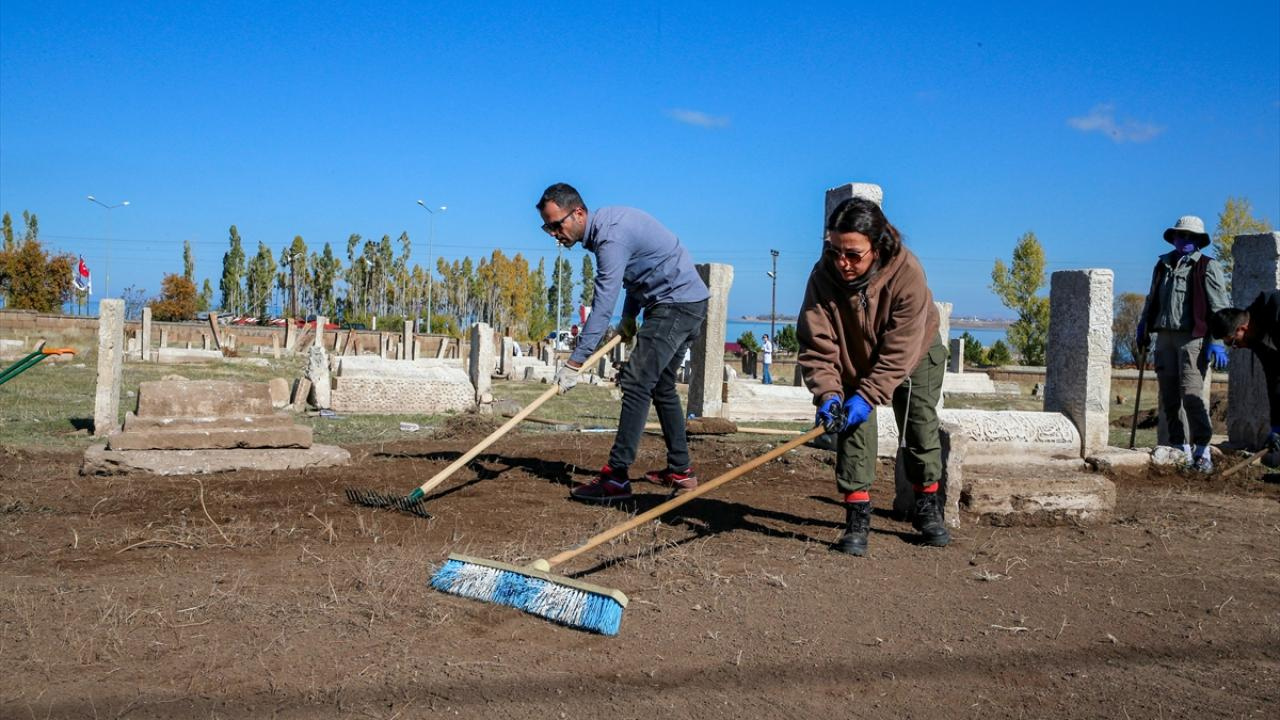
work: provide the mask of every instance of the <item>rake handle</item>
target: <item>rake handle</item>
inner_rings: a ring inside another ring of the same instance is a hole
[[[1221,475],[1220,479],[1225,479],[1253,464],[1265,454],[1270,449],[1265,446],[1254,453],[1248,458],[1227,470]]]
[[[1135,449],[1136,434],[1142,389],[1146,363],[1147,351],[1145,347],[1141,349],[1139,356],[1139,374],[1137,387],[1135,397],[1134,411],[1131,423],[1131,432],[1129,442],[1129,449]]]
[[[822,425],[817,427],[735,468],[692,490],[665,502],[640,515],[594,536],[578,547],[560,553],[546,561],[549,566],[559,565],[650,521],[730,481],[767,463],[793,449],[820,436],[826,432]]]
[[[425,482],[414,492],[415,496],[421,497],[466,465],[482,452],[516,426],[545,402],[559,393],[559,387],[553,383],[551,387],[466,453],[461,456],[447,467]],[[598,362],[621,341],[621,336],[616,336],[600,346],[581,366],[585,368]]]

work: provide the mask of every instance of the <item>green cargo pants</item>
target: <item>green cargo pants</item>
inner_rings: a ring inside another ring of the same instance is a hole
[[[914,484],[925,486],[941,481],[943,476],[937,407],[940,398],[948,351],[938,339],[912,373],[893,393],[892,402],[897,427],[902,428],[904,415],[906,446],[903,456],[907,478]],[[843,431],[838,435],[836,472],[838,491],[843,494],[868,490],[874,480],[877,461],[877,413],[873,412],[868,420],[857,427]]]

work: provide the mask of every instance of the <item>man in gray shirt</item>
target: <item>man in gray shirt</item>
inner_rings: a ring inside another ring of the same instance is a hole
[[[618,429],[609,459],[596,480],[573,488],[570,495],[577,499],[598,502],[625,500],[632,496],[627,470],[634,461],[651,403],[656,409],[667,449],[667,467],[644,475],[648,481],[682,490],[696,487],[698,481],[692,470],[685,431],[684,413],[675,387],[676,375],[686,349],[697,335],[706,314],[709,291],[694,268],[691,257],[676,236],[649,214],[628,207],[605,207],[589,212],[577,190],[562,182],[548,187],[536,205],[544,223],[541,228],[568,249],[579,242],[597,257],[593,307],[569,360],[555,375],[562,394],[576,386],[582,363],[594,352],[607,329],[620,292],[625,290],[620,331],[625,341],[636,339],[635,347],[618,380],[623,393]],[[637,329],[636,319],[643,312],[644,323]]]
[[[1212,433],[1211,422],[1202,391],[1208,368],[1225,369],[1228,359],[1224,346],[1207,338],[1208,320],[1216,312],[1227,307],[1224,275],[1220,262],[1200,252],[1210,241],[1202,220],[1195,216],[1183,216],[1164,233],[1164,239],[1174,247],[1173,251],[1160,256],[1154,268],[1151,286],[1137,330],[1137,345],[1144,353],[1150,342],[1150,332],[1157,334],[1154,361],[1159,391],[1159,404],[1167,422],[1169,444],[1183,453],[1188,465],[1205,474],[1212,472],[1212,461],[1208,446]],[[1179,419],[1180,411],[1185,413],[1187,429]]]

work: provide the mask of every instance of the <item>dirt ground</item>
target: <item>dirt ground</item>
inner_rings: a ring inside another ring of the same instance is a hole
[[[619,637],[607,638],[568,629],[513,610],[435,592],[426,583],[450,551],[521,563],[566,548],[664,498],[663,490],[643,484],[632,508],[591,507],[567,500],[567,484],[587,479],[607,455],[610,435],[525,432],[506,437],[430,500],[433,520],[351,506],[343,495],[348,486],[406,493],[484,436],[477,434],[355,447],[353,467],[288,473],[243,472],[196,478],[89,478],[77,476],[78,452],[0,449],[0,718],[308,718],[329,717],[691,718],[996,717],[1079,718],[1273,717],[1280,700],[1280,488],[1255,469],[1226,482],[1167,473],[1119,478],[1116,520],[1097,527],[996,528],[965,523],[945,550],[915,545],[909,527],[877,511],[869,557],[855,560],[826,549],[840,531],[829,454],[802,448],[564,569],[630,595]],[[763,441],[701,437],[693,442],[699,472],[705,480],[764,451]],[[661,441],[648,436],[639,467],[661,465]],[[878,509],[892,504],[889,466],[873,494]]]

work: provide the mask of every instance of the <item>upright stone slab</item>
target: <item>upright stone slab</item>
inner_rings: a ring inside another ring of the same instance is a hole
[[[540,360],[549,367],[555,364],[555,351],[551,346],[547,345],[542,348]]]
[[[311,381],[312,385],[315,406],[320,409],[331,409],[332,395],[332,384],[327,353],[321,345],[313,345],[309,351],[306,373],[306,377]]]
[[[324,316],[316,316],[315,325],[315,332],[313,344],[313,347],[324,348],[324,334],[325,326],[328,322],[328,318]]]
[[[148,362],[152,359],[152,309],[148,306],[142,309],[140,352],[141,350],[141,361]]]
[[[168,329],[163,327],[160,329],[159,340],[159,344],[160,348],[167,348],[169,340],[169,333]]]
[[[437,347],[437,351],[436,358],[439,359],[445,358],[447,355],[449,344],[449,338],[440,338],[440,341]]]
[[[210,349],[211,341],[210,335],[206,333],[201,333],[201,349],[207,350]]]
[[[707,312],[698,337],[693,344],[688,403],[688,412],[697,417],[720,417],[723,411],[724,347],[728,316],[728,300],[734,274],[732,265],[711,263],[697,265],[696,269],[710,291]]]
[[[1268,435],[1270,423],[1265,377],[1261,365],[1250,350],[1234,349],[1230,351],[1227,430],[1230,441],[1250,448],[1259,448]],[[1232,307],[1245,308],[1254,301],[1261,292],[1280,289],[1280,231],[1260,234],[1236,236],[1233,247],[1232,296]]]
[[[515,340],[508,336],[503,336],[501,343],[500,368],[500,375],[505,378],[510,379],[514,379]]]
[[[119,427],[119,407],[122,379],[123,357],[125,349],[124,328],[124,301],[120,299],[103,299],[99,304],[97,379],[94,404],[94,435],[105,436],[117,431]]]
[[[869,183],[857,182],[843,185],[828,189],[825,195],[825,204],[822,227],[825,228],[826,222],[835,207],[845,200],[855,197],[860,197],[871,201],[880,207],[883,202],[883,191],[880,185]]]
[[[273,332],[271,339],[272,350],[273,358],[277,360],[281,359],[281,349],[280,338],[278,334]]]
[[[953,303],[935,301],[935,305],[938,311],[939,317],[939,334],[940,340],[944,346],[949,346],[950,338],[950,321],[953,308]]]
[[[963,338],[955,338],[950,341],[949,349],[950,355],[948,366],[948,372],[959,374],[963,373],[964,367],[965,342]]]
[[[1109,438],[1109,402],[1110,398],[1114,275],[1109,269],[1055,271],[1051,276],[1049,332],[1046,351],[1047,364],[1044,410],[1064,413],[1078,429],[1081,439],[1081,457],[1090,456],[1106,448]]]
[[[411,348],[413,340],[413,331],[412,320],[405,320],[403,324],[402,338],[399,355],[399,359],[408,360],[412,359],[411,354]]]
[[[285,328],[284,349],[286,353],[292,355],[296,349],[298,332],[294,318],[290,317],[287,321]]]
[[[483,404],[491,401],[491,378],[494,367],[495,357],[494,339],[493,332],[489,325],[485,323],[477,323],[472,326],[470,335],[469,375],[472,384],[475,389],[475,400],[477,404]]]

